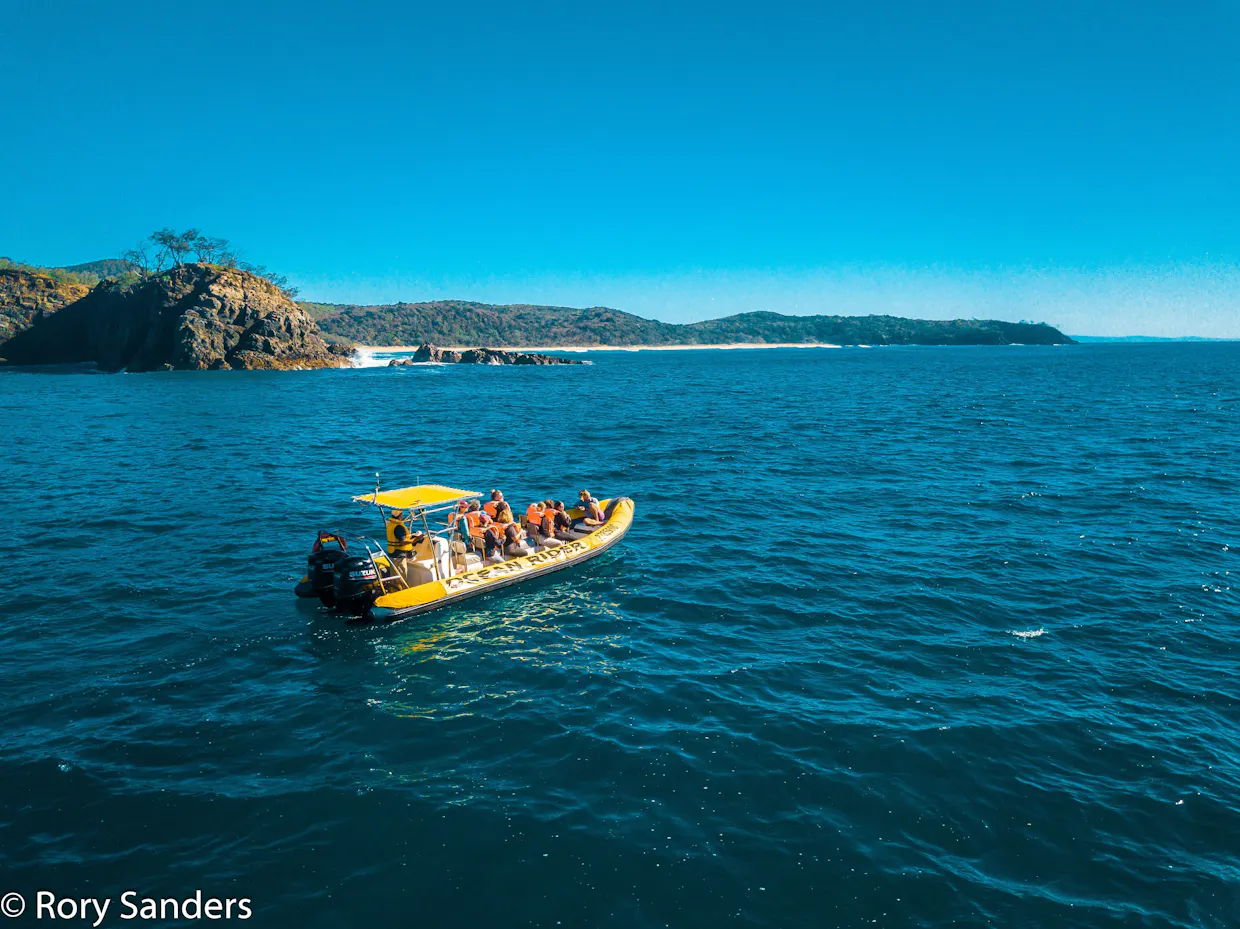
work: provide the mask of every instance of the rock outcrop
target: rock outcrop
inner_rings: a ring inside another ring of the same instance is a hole
[[[565,358],[537,353],[515,352],[485,348],[471,349],[460,351],[439,348],[431,343],[423,343],[410,359],[394,359],[389,362],[389,366],[402,366],[428,362],[448,363],[503,365],[538,365],[585,364],[582,360]]]
[[[57,312],[66,306],[86,296],[91,288],[82,284],[60,282],[45,275],[18,268],[0,268],[0,345],[29,328],[37,319]]]
[[[103,370],[149,371],[153,370],[288,369],[339,367],[348,363],[340,353],[326,345],[313,320],[275,285],[247,271],[210,265],[192,264],[170,270],[129,287],[106,279],[79,299],[50,312],[48,307],[33,317],[28,327],[0,344],[0,354],[10,364],[50,364],[94,362]]]

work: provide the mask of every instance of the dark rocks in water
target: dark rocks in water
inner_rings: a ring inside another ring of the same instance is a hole
[[[585,364],[582,360],[565,358],[538,353],[516,352],[486,348],[470,349],[462,351],[442,349],[430,343],[422,343],[411,359],[389,361],[389,366],[405,365],[425,362],[502,365],[540,365]]]
[[[53,364],[95,362],[101,369],[115,371],[269,369],[345,367],[347,360],[327,346],[312,319],[275,285],[247,271],[210,265],[188,264],[126,287],[107,279],[79,299],[52,313],[43,312],[29,327],[0,345],[0,354],[11,364]]]

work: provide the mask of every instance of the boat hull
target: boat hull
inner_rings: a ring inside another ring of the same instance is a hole
[[[623,539],[632,523],[634,508],[632,499],[621,497],[607,503],[608,519],[598,528],[583,538],[521,557],[378,597],[365,615],[371,621],[388,622],[405,619],[462,602],[473,597],[492,592],[580,565],[606,552]]]

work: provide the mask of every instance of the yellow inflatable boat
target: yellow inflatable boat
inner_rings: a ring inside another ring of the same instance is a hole
[[[600,500],[604,518],[598,525],[578,524],[577,530],[558,539],[543,539],[529,552],[485,564],[463,520],[454,519],[459,502],[478,500],[480,494],[439,485],[423,485],[357,496],[354,501],[380,509],[387,529],[387,548],[370,539],[347,539],[338,532],[320,532],[308,561],[310,569],[295,589],[299,596],[314,597],[346,614],[384,622],[408,618],[585,563],[609,550],[625,536],[634,518],[634,502],[626,496]],[[411,535],[394,540],[391,527],[395,524],[403,525],[406,511],[410,516]],[[567,511],[575,521],[585,516],[581,508]]]

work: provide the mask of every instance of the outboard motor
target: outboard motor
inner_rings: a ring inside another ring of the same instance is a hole
[[[345,557],[347,553],[347,541],[338,533],[320,530],[308,559],[307,576],[296,585],[295,592],[298,596],[308,598],[317,597],[326,606],[334,606],[333,571],[335,562]]]
[[[355,615],[363,615],[377,597],[381,595],[384,589],[380,582],[380,575],[385,582],[391,577],[394,583],[388,583],[387,588],[389,592],[404,586],[399,575],[386,555],[374,554],[373,559],[368,555],[343,557],[334,563],[333,576],[333,589],[336,607],[341,611]]]
[[[334,567],[337,562],[347,556],[347,541],[337,533],[320,531],[315,544],[308,558],[308,583],[315,594],[325,606],[331,607],[335,605],[334,580]]]

